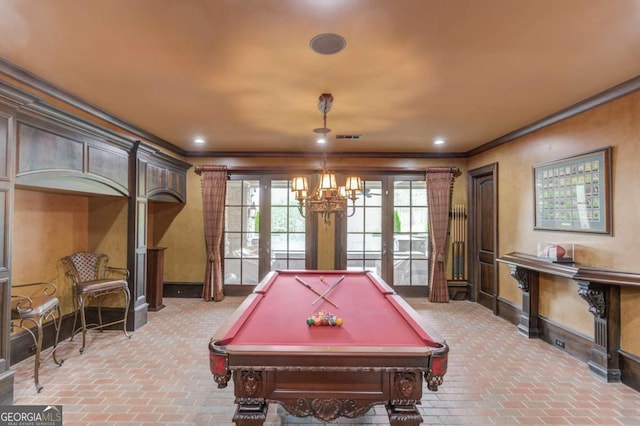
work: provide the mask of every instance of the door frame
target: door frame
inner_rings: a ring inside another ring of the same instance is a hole
[[[471,300],[478,303],[479,293],[480,289],[479,284],[476,280],[478,271],[477,264],[477,255],[478,249],[477,244],[476,211],[478,195],[476,191],[476,181],[482,178],[491,175],[493,183],[493,200],[492,200],[494,216],[493,221],[494,266],[495,272],[492,285],[494,293],[492,304],[493,313],[497,315],[498,311],[498,294],[499,290],[498,281],[498,267],[496,259],[499,252],[498,239],[499,232],[498,227],[498,163],[496,162],[468,171],[467,176],[468,200],[468,232],[469,240],[467,253],[469,274],[468,277],[472,288],[470,296]]]

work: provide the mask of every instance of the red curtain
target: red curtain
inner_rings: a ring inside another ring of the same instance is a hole
[[[452,186],[457,169],[447,168],[428,168],[426,175],[426,182],[428,203],[429,229],[432,245],[432,257],[430,262],[429,281],[429,301],[434,302],[449,302],[449,297],[445,271],[445,255],[447,234],[449,226],[449,214]]]
[[[222,242],[224,227],[224,217],[226,194],[226,184],[228,177],[226,166],[205,166],[195,170],[202,175],[202,190],[205,240],[206,244],[207,258],[205,277],[202,297],[206,301],[220,301],[224,298],[222,268]]]

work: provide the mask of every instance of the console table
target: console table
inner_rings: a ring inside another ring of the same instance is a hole
[[[498,261],[509,265],[511,274],[516,280],[523,293],[522,306],[522,313],[519,319],[518,330],[529,338],[539,337],[541,333],[538,314],[539,298],[539,272],[575,280],[578,285],[578,295],[588,303],[590,311],[594,317],[594,347],[590,351],[588,364],[591,371],[609,382],[619,382],[621,378],[619,354],[621,337],[620,294],[620,286],[640,286],[640,274],[623,272],[577,263],[556,263],[539,259],[535,256],[516,252],[512,252],[497,259]]]

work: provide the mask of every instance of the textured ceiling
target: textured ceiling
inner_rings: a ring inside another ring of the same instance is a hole
[[[0,57],[114,115],[187,151],[291,151],[463,153],[640,75],[640,1],[634,0],[240,0],[0,0]],[[323,125],[317,102],[320,93],[332,93],[335,99],[326,124],[335,134],[362,134],[361,141],[331,141],[322,149],[315,144],[313,129]],[[322,33],[338,33],[348,41],[345,50],[335,55],[319,55],[309,48],[311,38]],[[444,146],[432,145],[437,136],[447,140]],[[194,145],[193,138],[204,137],[205,145]]]

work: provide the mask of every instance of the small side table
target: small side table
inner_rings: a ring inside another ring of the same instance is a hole
[[[164,260],[164,252],[167,247],[154,247],[150,248],[147,248],[147,293],[148,311],[158,311],[165,307],[163,303],[163,282]]]

